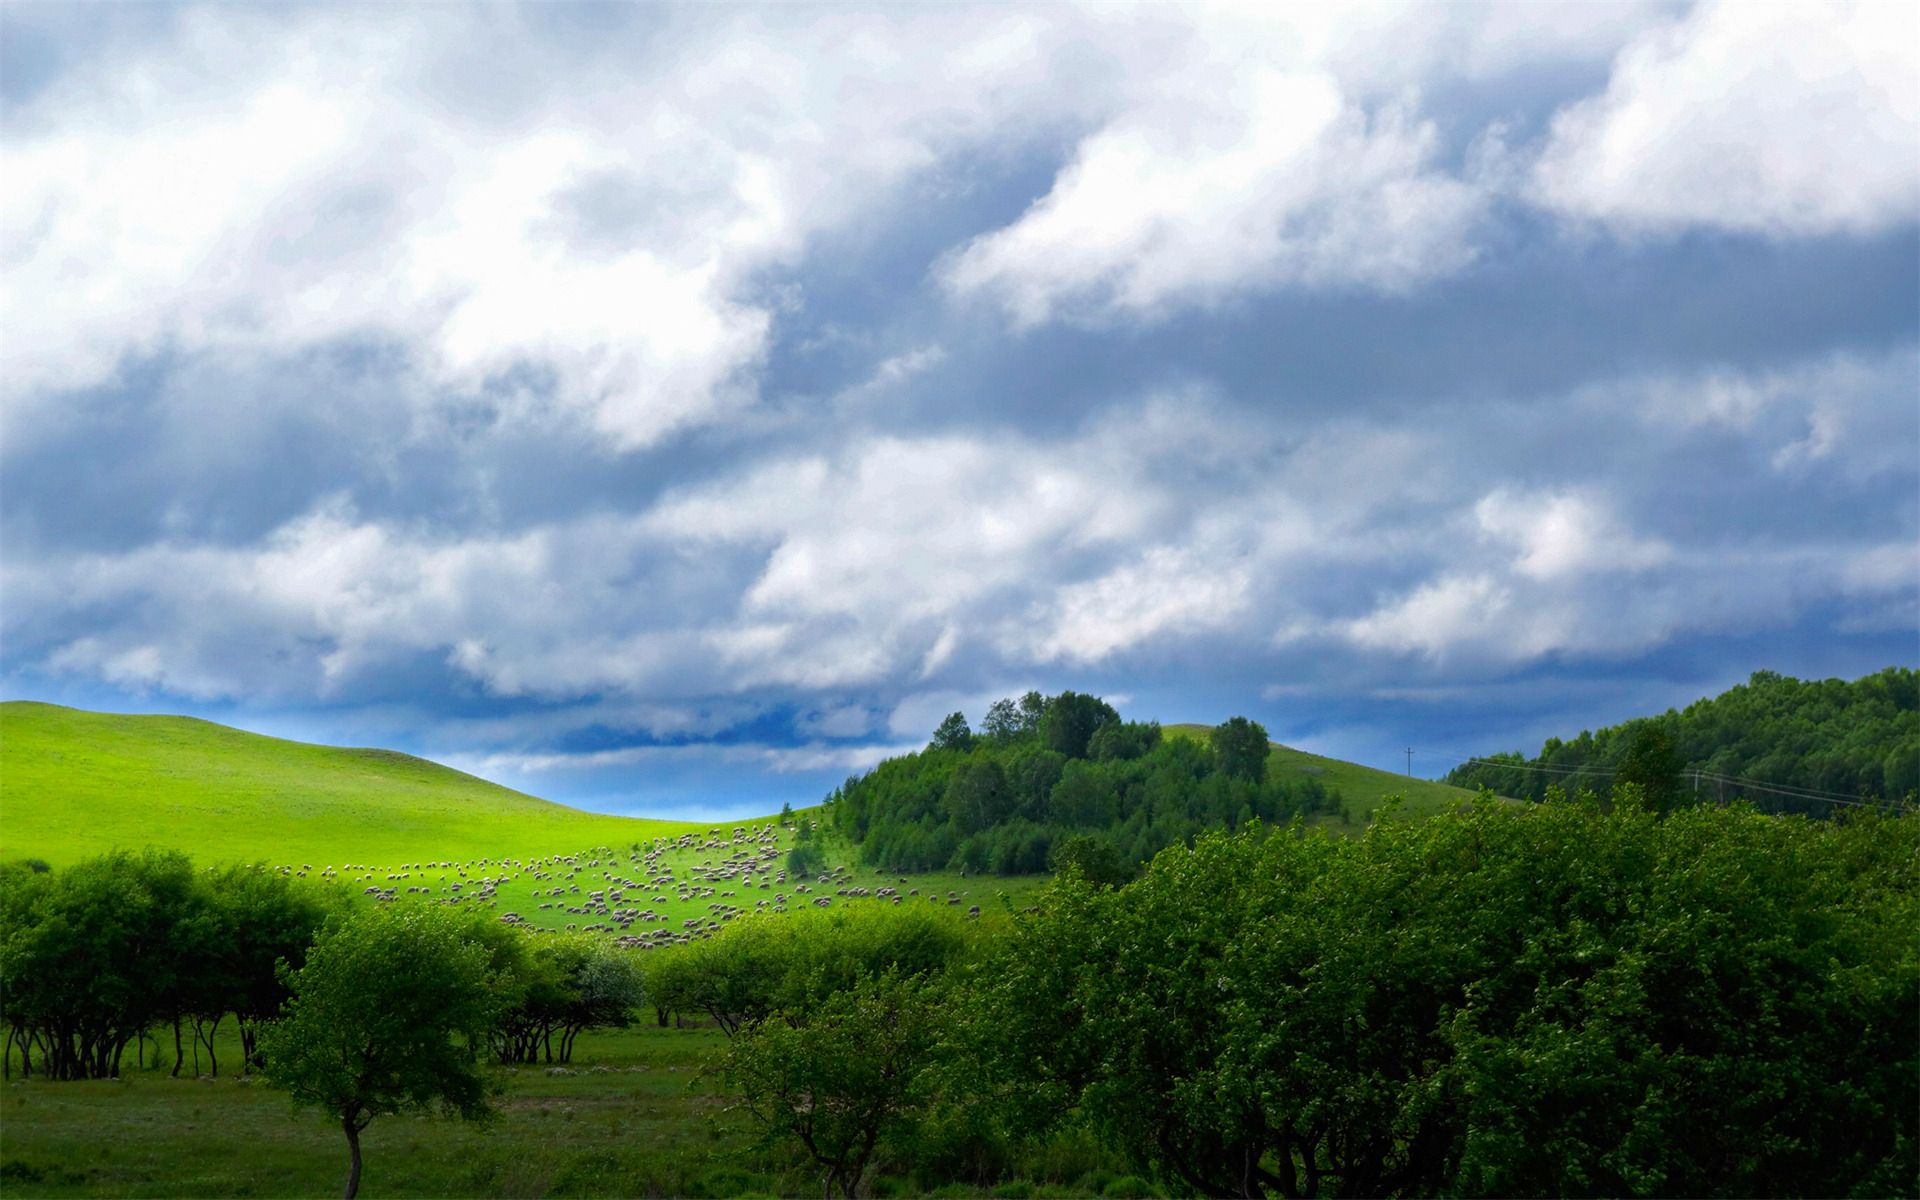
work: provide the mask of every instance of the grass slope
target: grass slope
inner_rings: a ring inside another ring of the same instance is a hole
[[[0,858],[38,857],[58,866],[116,848],[164,847],[185,850],[199,863],[263,859],[276,863],[372,863],[571,853],[599,844],[622,845],[704,828],[698,825],[592,814],[544,801],[418,758],[389,751],[333,748],[266,737],[191,718],[95,713],[39,703],[0,703]]]
[[[698,886],[702,864],[724,860],[771,828],[782,868],[792,835],[765,817],[722,827],[591,814],[535,798],[424,760],[388,751],[341,749],[270,738],[191,718],[102,714],[37,703],[0,703],[0,859],[38,857],[58,867],[114,849],[153,846],[187,852],[199,865],[256,860],[336,878],[358,894],[372,887],[466,903],[547,928],[604,926],[605,916],[580,910],[591,896],[643,875],[635,847],[674,839],[651,868],[690,886],[629,887],[623,905],[655,914],[626,930],[637,934],[716,918],[724,907],[749,910],[782,894],[797,908],[826,893],[837,903],[881,901],[840,892],[894,885],[916,902],[998,906],[1000,892],[1022,897],[1041,881],[968,878],[952,872],[922,873],[907,881],[858,866],[854,849],[829,835],[822,839],[828,865],[847,868],[843,879],[798,895],[789,887]],[[482,878],[494,885],[477,897]]]
[[[1314,819],[1313,823],[1339,829],[1344,827],[1357,828],[1372,818],[1388,795],[1402,797],[1401,814],[1420,817],[1443,811],[1449,804],[1474,798],[1474,791],[1316,755],[1274,743],[1269,756],[1270,777],[1284,779],[1307,775],[1318,779],[1324,786],[1340,789],[1353,821],[1344,823],[1337,815],[1325,815]],[[1198,724],[1180,724],[1163,727],[1167,734],[1204,739],[1210,735],[1210,727]]]

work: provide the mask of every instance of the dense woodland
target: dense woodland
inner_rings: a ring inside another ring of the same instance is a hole
[[[1099,698],[1068,691],[1050,698],[1034,693],[993,704],[976,734],[960,712],[949,715],[925,750],[884,761],[868,774],[850,779],[828,799],[833,828],[859,846],[864,862],[884,869],[910,871],[956,868],[1007,875],[1039,872],[1068,861],[1103,881],[1125,878],[1161,849],[1189,841],[1203,830],[1234,828],[1256,819],[1281,825],[1295,816],[1338,812],[1344,797],[1309,776],[1283,781],[1267,777],[1267,732],[1258,724],[1237,716],[1213,730],[1209,738],[1165,736],[1157,723],[1128,722]]]
[[[1920,787],[1920,671],[1892,667],[1851,682],[1836,679],[1803,681],[1768,671],[1755,672],[1746,684],[1678,710],[1580,734],[1571,740],[1549,739],[1536,757],[1505,753],[1456,768],[1445,781],[1466,788],[1488,788],[1502,795],[1539,800],[1553,782],[1606,789],[1616,771],[1672,777],[1690,793],[1722,800],[1742,795],[1770,811],[1794,811],[1826,816],[1833,806],[1811,792],[1847,798],[1913,802]]]

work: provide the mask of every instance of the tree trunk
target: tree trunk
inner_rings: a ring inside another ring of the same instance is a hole
[[[360,1129],[351,1117],[343,1118],[342,1127],[348,1144],[350,1160],[349,1173],[345,1187],[344,1200],[355,1200],[360,1182],[362,1167],[362,1159],[359,1138]]]
[[[175,1049],[175,1061],[171,1075],[176,1078],[180,1075],[183,1059],[181,1018],[176,1016],[173,1021],[173,1026]]]
[[[204,1034],[201,1033],[202,1023],[200,1018],[195,1019],[196,1036],[203,1036],[208,1051],[210,1075],[218,1077],[218,1066],[214,1040],[219,1024],[223,1021],[224,1014],[217,1014],[206,1024]]]

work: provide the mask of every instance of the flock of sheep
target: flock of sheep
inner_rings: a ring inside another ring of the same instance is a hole
[[[500,886],[528,880],[539,910],[595,920],[565,922],[566,931],[614,933],[614,944],[635,950],[683,944],[715,935],[725,924],[753,911],[787,912],[790,904],[829,908],[837,899],[871,899],[896,905],[920,896],[920,888],[856,886],[847,867],[835,866],[809,882],[788,883],[781,826],[768,823],[657,840],[623,854],[604,846],[579,854],[517,859],[482,858],[472,862],[428,861],[402,864],[395,870],[363,864],[328,865],[317,873],[320,878],[367,884],[362,894],[385,903],[404,895],[432,897],[436,903],[498,907]],[[679,920],[655,908],[673,902],[706,902],[705,911]],[[710,852],[678,877],[667,857]],[[539,931],[546,927],[510,910],[499,917],[500,922]],[[944,897],[929,891],[928,901],[958,906],[965,894],[949,889]],[[309,865],[279,867],[282,874],[306,877],[315,870]],[[967,913],[976,918],[981,910],[974,904]],[[635,925],[655,927],[630,934]]]

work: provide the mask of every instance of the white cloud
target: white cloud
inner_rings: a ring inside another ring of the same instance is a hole
[[[1534,174],[1534,193],[1542,203],[1571,216],[1593,219],[1627,232],[1663,232],[1696,225],[1781,237],[1871,233],[1920,218],[1920,20],[1913,5],[1867,2],[1840,3],[1708,0],[1683,19],[1645,32],[1619,54],[1606,93],[1571,106],[1555,119],[1550,140]]]
[[[1597,571],[1638,571],[1665,563],[1673,557],[1672,548],[1657,540],[1637,538],[1620,528],[1603,503],[1590,496],[1569,493],[1523,494],[1500,488],[1481,499],[1473,510],[1483,535],[1516,551],[1514,569],[1527,577],[1548,580]]]
[[[1425,584],[1405,596],[1345,625],[1346,636],[1361,646],[1398,652],[1416,651],[1432,657],[1438,657],[1460,643],[1480,640],[1486,636],[1512,604],[1512,593],[1489,575],[1453,575]]]
[[[1252,591],[1251,564],[1246,555],[1158,545],[1104,575],[1064,587],[1032,621],[1037,633],[1034,652],[1041,661],[1097,662],[1120,650],[1159,639],[1232,627],[1244,617]]]
[[[669,19],[645,44],[616,55],[565,58],[542,41],[536,13],[437,9],[251,13],[217,8],[182,12],[168,35],[102,56],[10,113],[0,158],[8,183],[0,200],[0,305],[10,417],[61,393],[109,382],[126,362],[157,354],[284,357],[344,341],[397,350],[425,396],[447,401],[489,389],[510,419],[576,425],[617,451],[645,446],[676,430],[737,413],[753,400],[777,308],[763,278],[796,260],[813,236],[895,196],[894,188],[1022,110],[1047,77],[1045,60],[1016,52],[1035,22],[1021,13],[962,13],[718,21]],[[929,362],[908,356],[891,367],[897,378]]]
[[[1726,365],[1692,373],[1619,381],[1588,390],[1588,398],[1615,405],[1659,434],[1675,429],[1732,435],[1756,443],[1777,473],[1803,473],[1823,462],[1844,463],[1848,472],[1861,477],[1912,465],[1912,415],[1920,401],[1920,354],[1910,344],[1879,353],[1845,352],[1765,370],[1738,370]]]
[[[992,297],[1022,326],[1064,318],[1155,317],[1172,308],[1213,303],[1250,290],[1292,285],[1341,286],[1401,290],[1457,268],[1471,256],[1468,235],[1482,203],[1474,188],[1433,168],[1435,130],[1400,109],[1365,110],[1325,74],[1255,68],[1199,86],[1168,90],[1178,100],[1127,114],[1082,141],[1048,193],[1015,222],[966,244],[942,269],[945,285],[959,295]]]

